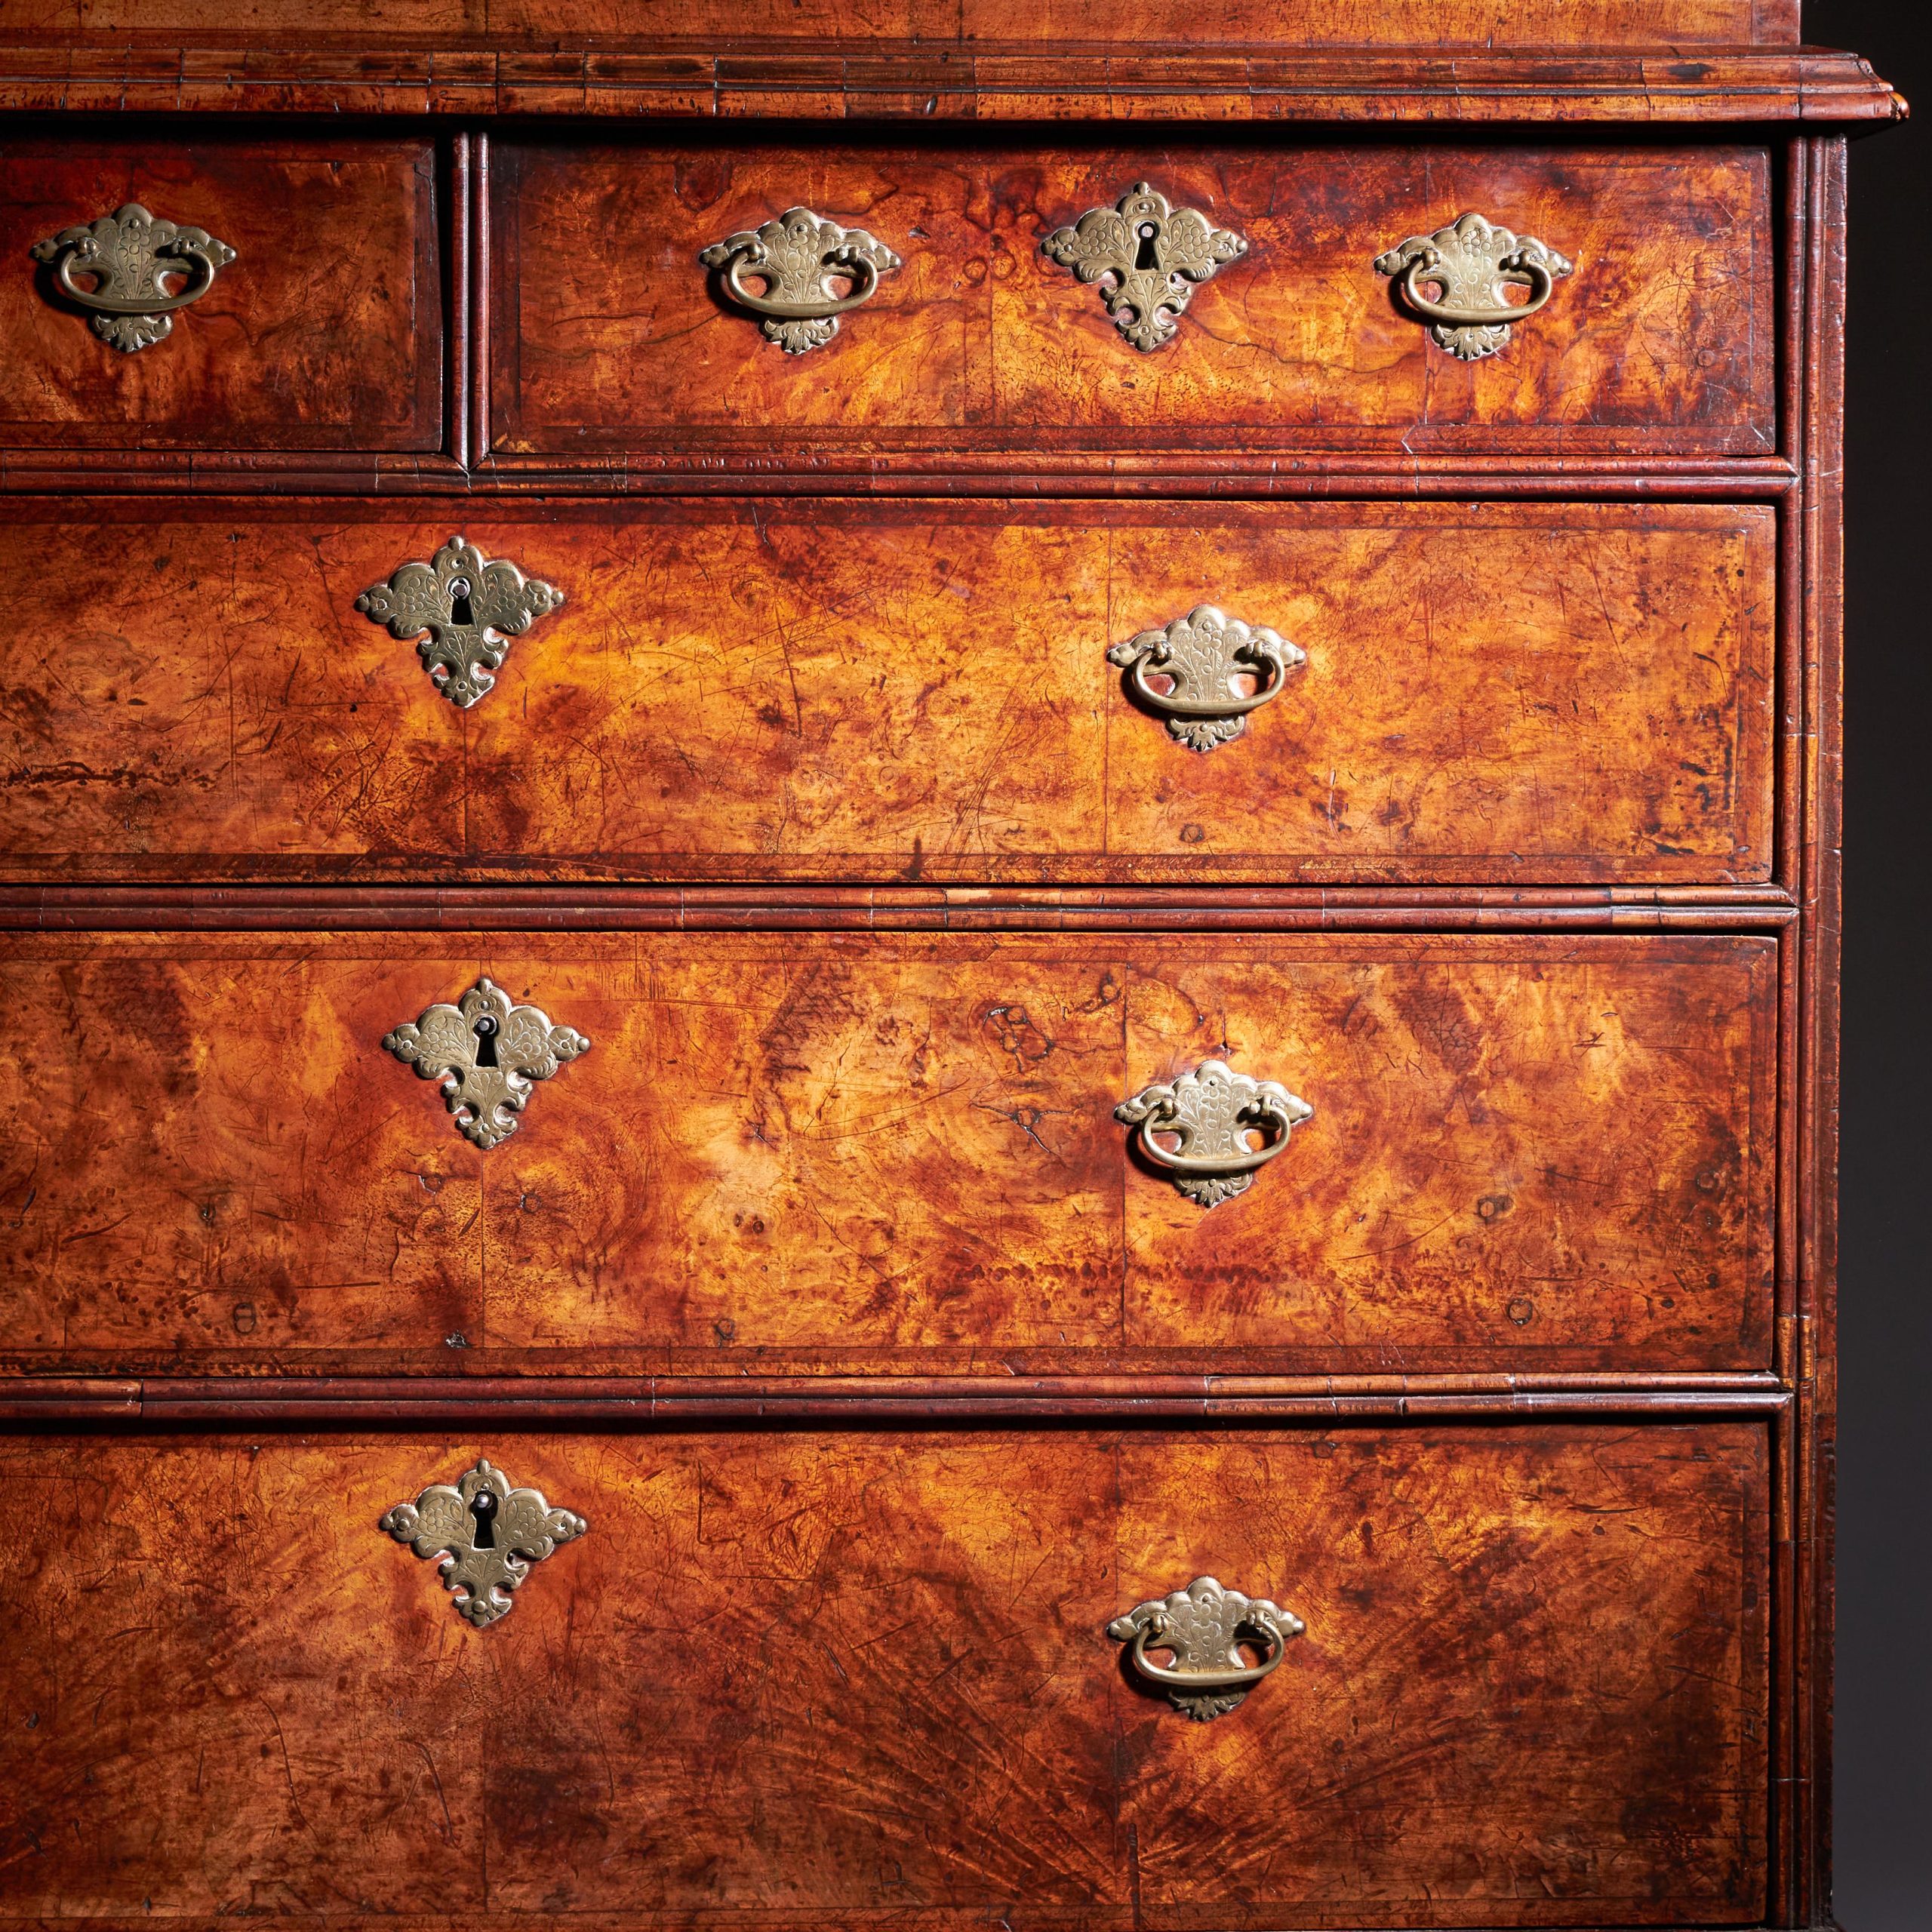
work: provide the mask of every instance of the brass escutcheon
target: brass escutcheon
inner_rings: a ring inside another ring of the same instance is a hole
[[[1222,1060],[1211,1059],[1170,1083],[1151,1085],[1115,1109],[1115,1118],[1135,1131],[1131,1138],[1148,1161],[1167,1174],[1180,1191],[1205,1209],[1247,1190],[1257,1171],[1284,1151],[1294,1128],[1312,1118],[1313,1108],[1278,1084],[1236,1072]],[[1273,1137],[1257,1147],[1248,1138],[1254,1132],[1272,1132]],[[1173,1149],[1162,1146],[1154,1136],[1173,1135],[1180,1144]]]
[[[354,608],[399,639],[417,638],[417,654],[437,691],[460,709],[474,706],[490,689],[509,648],[509,640],[565,603],[564,593],[546,581],[526,578],[517,565],[504,559],[488,560],[478,548],[457,534],[427,562],[408,562],[399,567],[386,582],[373,586],[357,597]]]
[[[532,1082],[553,1077],[561,1064],[589,1051],[590,1040],[571,1027],[552,1025],[547,1014],[532,1006],[518,1006],[488,977],[482,978],[454,1005],[439,1002],[426,1008],[415,1022],[399,1026],[383,1037],[383,1048],[415,1069],[419,1078],[436,1080],[461,1134],[486,1151],[513,1134],[533,1091]]]
[[[1142,181],[1128,191],[1112,208],[1095,208],[1049,235],[1041,243],[1043,254],[1072,271],[1082,283],[1103,283],[1103,303],[1122,334],[1138,351],[1152,352],[1172,338],[1196,285],[1211,279],[1220,267],[1245,254],[1249,244],[1236,233],[1217,227],[1194,208],[1174,209],[1164,195]]]
[[[1171,735],[1196,751],[1205,752],[1243,733],[1247,714],[1276,697],[1291,671],[1306,663],[1306,653],[1272,630],[1228,617],[1217,607],[1204,604],[1161,629],[1145,631],[1108,651],[1109,661],[1127,671],[1129,689],[1139,703],[1164,719]],[[1246,675],[1258,680],[1251,693],[1238,691],[1236,680]],[[1152,677],[1165,680],[1164,689],[1149,681]]]
[[[1182,1591],[1142,1604],[1109,1625],[1108,1635],[1131,1646],[1129,1660],[1137,1675],[1164,1690],[1176,1708],[1195,1721],[1208,1721],[1236,1709],[1254,1686],[1279,1666],[1288,1641],[1305,1632],[1303,1620],[1267,1600],[1254,1599],[1223,1587],[1213,1577],[1201,1577]],[[1167,1650],[1174,1658],[1171,1666],[1157,1665],[1147,1654],[1149,1650]],[[1260,1662],[1248,1663],[1240,1647],[1244,1640],[1262,1651]]]
[[[208,291],[219,271],[237,259],[235,250],[198,228],[158,220],[140,204],[130,203],[88,225],[71,226],[32,247],[33,257],[52,266],[61,294],[88,312],[96,333],[121,352],[132,353],[165,337],[172,331],[171,312],[186,307]],[[92,278],[92,287],[84,287],[73,278],[76,270]],[[183,285],[171,291],[167,284],[174,278],[186,278]]]
[[[557,1545],[586,1534],[588,1526],[583,1518],[568,1510],[551,1507],[540,1491],[515,1487],[486,1460],[481,1460],[453,1484],[432,1484],[422,1490],[414,1503],[398,1503],[380,1518],[378,1528],[423,1558],[441,1555],[438,1577],[454,1598],[453,1607],[475,1627],[481,1628],[508,1614],[513,1605],[512,1593],[527,1579],[531,1564],[552,1555]]]
[[[1495,353],[1509,340],[1512,325],[1539,310],[1549,300],[1556,279],[1571,275],[1574,263],[1534,237],[1521,237],[1472,212],[1429,237],[1411,236],[1374,260],[1376,271],[1395,278],[1402,302],[1417,318],[1432,324],[1430,334],[1438,344],[1460,359],[1474,360]],[[1512,305],[1504,291],[1512,285],[1530,291],[1527,301]],[[1441,291],[1438,299],[1423,294],[1426,284]]]
[[[839,328],[839,318],[871,298],[881,276],[902,266],[902,257],[865,230],[845,228],[799,205],[753,231],[740,232],[703,250],[697,259],[707,267],[720,272],[723,293],[733,303],[760,317],[765,336],[791,354],[801,354],[829,342]],[[765,285],[760,291],[748,287],[743,278],[747,273]]]

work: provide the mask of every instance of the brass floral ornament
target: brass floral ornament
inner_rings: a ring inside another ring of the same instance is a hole
[[[848,229],[798,205],[756,229],[736,233],[701,251],[700,263],[720,272],[723,292],[734,304],[760,317],[765,336],[792,355],[802,354],[829,342],[839,329],[839,317],[871,298],[881,277],[902,267],[901,257],[863,229]],[[746,273],[764,285],[761,291],[747,287],[743,278]]]
[[[1472,212],[1428,237],[1411,236],[1375,259],[1375,269],[1395,279],[1401,300],[1414,315],[1431,324],[1430,334],[1437,344],[1462,360],[1475,360],[1496,353],[1508,343],[1512,325],[1541,308],[1549,300],[1556,280],[1571,275],[1574,263],[1534,237],[1521,237]],[[1527,300],[1510,304],[1504,291],[1512,285],[1530,291]],[[1424,285],[1434,285],[1441,293],[1435,299],[1422,293]]]
[[[455,1598],[453,1607],[473,1626],[480,1629],[506,1615],[514,1605],[512,1594],[525,1580],[533,1564],[551,1556],[558,1545],[583,1536],[589,1527],[584,1519],[568,1510],[550,1506],[541,1491],[515,1487],[486,1460],[481,1460],[453,1484],[432,1484],[423,1490],[414,1503],[400,1503],[381,1517],[378,1527],[420,1558],[441,1555],[438,1577]]]
[[[1166,197],[1143,181],[1125,192],[1114,208],[1095,208],[1044,239],[1041,251],[1088,284],[1101,283],[1103,304],[1121,333],[1137,350],[1150,352],[1172,338],[1195,287],[1247,251],[1248,243],[1236,233],[1215,226],[1197,209],[1173,208]]]
[[[439,1081],[445,1102],[462,1134],[485,1151],[513,1134],[533,1091],[532,1082],[553,1077],[562,1063],[587,1052],[592,1042],[571,1027],[553,1025],[547,1014],[534,1006],[518,1006],[485,977],[454,1004],[438,1003],[426,1008],[415,1023],[401,1026],[383,1037],[383,1048],[416,1069],[419,1078]]]
[[[1313,1117],[1313,1107],[1274,1081],[1255,1080],[1212,1058],[1170,1083],[1152,1085],[1115,1109],[1115,1118],[1135,1131],[1131,1137],[1147,1161],[1166,1174],[1180,1192],[1208,1210],[1250,1188],[1256,1171],[1285,1150],[1293,1128]],[[1175,1137],[1179,1146],[1170,1150],[1154,1137],[1164,1134]],[[1250,1135],[1257,1131],[1272,1135],[1260,1146],[1250,1145]]]
[[[1180,1592],[1142,1604],[1109,1625],[1108,1635],[1131,1646],[1129,1660],[1136,1674],[1163,1690],[1175,1707],[1195,1721],[1206,1721],[1231,1712],[1244,1700],[1251,1688],[1280,1665],[1287,1641],[1303,1634],[1306,1626],[1299,1617],[1265,1599],[1254,1599],[1223,1587],[1213,1577],[1201,1577]],[[1158,1665],[1147,1655],[1149,1649],[1171,1652],[1172,1665]],[[1244,1641],[1262,1652],[1260,1661],[1250,1664],[1240,1647]]]
[[[478,549],[457,534],[427,562],[405,562],[386,582],[373,586],[357,597],[354,608],[399,639],[417,638],[418,657],[438,691],[460,709],[473,706],[490,690],[509,648],[509,641],[565,602],[564,593],[546,581],[526,578],[517,565],[504,559],[488,560]]]
[[[94,331],[118,351],[133,353],[167,337],[172,329],[172,314],[205,294],[219,271],[236,260],[236,251],[199,229],[155,218],[145,207],[131,202],[89,224],[69,227],[32,247],[33,257],[54,267],[55,281],[63,294],[90,313]],[[90,280],[86,287],[74,280],[76,271]]]
[[[1202,605],[1160,629],[1145,631],[1108,651],[1109,662],[1127,671],[1129,690],[1139,703],[1164,719],[1171,734],[1193,749],[1205,752],[1243,733],[1247,714],[1277,696],[1291,671],[1306,664],[1306,653],[1272,630],[1229,618],[1216,606]],[[1246,677],[1257,681],[1252,691],[1241,691],[1236,681]]]

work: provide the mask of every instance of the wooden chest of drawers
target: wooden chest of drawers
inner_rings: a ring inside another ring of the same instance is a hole
[[[1139,0],[1116,12],[975,0],[395,4],[75,11],[29,1],[0,33],[0,549],[14,640],[0,710],[0,1464],[21,1519],[0,1635],[0,1915],[85,1927],[580,1925],[605,1932],[881,1926],[1044,1931],[1828,1925],[1843,143],[1903,106],[1854,58],[1803,47],[1789,0]]]

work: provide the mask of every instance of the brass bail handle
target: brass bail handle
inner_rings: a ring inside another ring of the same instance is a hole
[[[766,338],[792,355],[805,353],[828,344],[838,332],[842,316],[867,302],[884,277],[904,266],[900,255],[867,231],[843,226],[799,205],[756,228],[734,233],[699,251],[698,262],[718,274],[720,294],[745,313],[757,318]],[[832,294],[829,276],[846,278],[851,285],[843,296]],[[746,285],[746,273],[764,285],[760,291]]]
[[[1164,1598],[1147,1600],[1107,1626],[1109,1636],[1129,1644],[1128,1662],[1134,1673],[1163,1691],[1174,1706],[1191,1719],[1202,1722],[1226,1715],[1241,1704],[1250,1690],[1280,1665],[1288,1641],[1303,1635],[1306,1627],[1300,1617],[1273,1602],[1226,1588],[1211,1576],[1204,1576]],[[1262,1648],[1263,1654],[1257,1663],[1243,1662],[1240,1646],[1244,1641]],[[1172,1666],[1156,1665],[1146,1655],[1149,1647],[1168,1651],[1174,1659]]]
[[[1182,685],[1163,693],[1147,683],[1148,661],[1143,658],[1134,663],[1130,676],[1134,695],[1159,715],[1172,717],[1219,718],[1244,716],[1275,698],[1285,681],[1285,672],[1278,666],[1257,666],[1254,671],[1260,681],[1254,692],[1242,695],[1232,690],[1231,681],[1221,691],[1192,695]]]
[[[1239,1118],[1240,1128],[1274,1127],[1275,1137],[1260,1147],[1202,1156],[1190,1155],[1184,1151],[1189,1137],[1186,1124],[1152,1118],[1137,1127],[1137,1144],[1149,1161],[1171,1173],[1192,1176],[1221,1176],[1252,1173],[1284,1152],[1290,1138],[1287,1124],[1278,1115],[1257,1110]],[[1171,1151],[1161,1147],[1151,1136],[1154,1131],[1170,1131],[1182,1137],[1182,1148]]]
[[[1306,653],[1271,629],[1229,617],[1218,606],[1203,604],[1158,629],[1144,631],[1108,650],[1108,662],[1127,669],[1128,694],[1136,703],[1166,722],[1171,734],[1196,751],[1207,752],[1242,734],[1247,715],[1279,695],[1291,672],[1306,663]],[[1242,678],[1254,681],[1252,691],[1237,688]],[[1155,677],[1166,681],[1165,691],[1149,681]]]
[[[1244,1625],[1241,1632],[1266,1642],[1266,1654],[1260,1663],[1180,1670],[1155,1663],[1146,1655],[1149,1647],[1164,1647],[1169,1627],[1165,1616],[1158,1612],[1138,1627],[1130,1654],[1134,1670],[1150,1681],[1190,1693],[1251,1688],[1272,1672],[1282,1662],[1286,1647],[1282,1630],[1272,1624],[1257,1621],[1252,1626]]]
[[[1115,1118],[1131,1129],[1131,1143],[1187,1197],[1209,1208],[1249,1189],[1254,1172],[1284,1151],[1294,1129],[1313,1118],[1313,1107],[1275,1081],[1255,1079],[1218,1060],[1209,1060],[1171,1081],[1151,1085],[1114,1109]],[[1247,1145],[1247,1132],[1265,1128],[1274,1130],[1274,1138],[1259,1148]],[[1170,1152],[1153,1138],[1158,1133],[1176,1136],[1180,1146]]]
[[[208,291],[216,277],[216,263],[207,256],[192,254],[157,257],[155,273],[182,273],[189,278],[184,287],[171,294],[161,288],[158,281],[155,294],[116,297],[100,291],[85,289],[75,283],[70,272],[77,259],[77,249],[71,245],[63,250],[56,264],[55,278],[62,291],[82,306],[96,312],[113,315],[149,315],[173,312],[190,304]],[[85,273],[92,266],[85,262],[80,264]]]
[[[1441,285],[1444,280],[1442,269],[1420,257],[1411,263],[1401,282],[1403,295],[1419,315],[1431,321],[1457,326],[1504,325],[1518,321],[1540,309],[1549,300],[1555,283],[1548,269],[1534,259],[1496,272],[1496,280],[1532,290],[1531,298],[1521,305],[1458,305],[1433,300],[1421,294],[1420,285],[1432,281]]]
[[[822,271],[841,272],[852,277],[853,286],[843,297],[827,297],[819,300],[789,299],[752,291],[741,279],[740,271],[747,263],[744,253],[734,254],[725,272],[725,285],[732,297],[746,308],[759,314],[788,320],[828,318],[848,312],[868,300],[878,285],[878,272],[872,262],[860,255],[843,259],[836,255],[826,257],[821,264]],[[753,273],[766,272],[753,264]]]

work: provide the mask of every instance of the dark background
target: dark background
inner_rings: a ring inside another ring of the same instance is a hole
[[[1926,368],[1932,343],[1932,67],[1925,0],[1805,0],[1805,40],[1857,51],[1912,103],[1919,118],[1850,144],[1847,399],[1847,807],[1841,1257],[1835,1914],[1848,1932],[1932,1932],[1932,1421],[1919,1404],[1932,1383],[1932,1295],[1924,1224],[1932,1198],[1932,1103],[1916,1030],[1932,1004],[1927,854],[1932,836],[1932,678],[1927,562],[1932,562],[1932,419]]]

